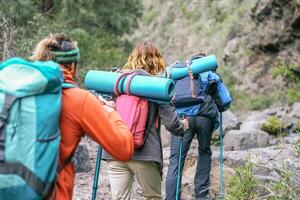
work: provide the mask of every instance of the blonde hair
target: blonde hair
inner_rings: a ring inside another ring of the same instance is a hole
[[[72,41],[62,34],[50,34],[50,36],[41,40],[37,45],[34,51],[32,56],[28,59],[35,61],[40,61],[55,60],[55,56],[52,51],[60,51],[71,50],[77,48],[77,43],[76,41]]]
[[[152,42],[143,42],[141,43],[140,43],[134,48],[129,56],[128,60],[123,69],[126,70],[142,69],[148,72],[153,75],[155,75],[159,73],[163,73],[165,70],[165,63],[161,54]]]

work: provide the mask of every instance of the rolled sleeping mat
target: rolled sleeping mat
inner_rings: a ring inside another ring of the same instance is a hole
[[[137,96],[143,97],[151,101],[157,102],[166,103],[170,102],[173,95],[175,91],[175,84],[173,80],[164,78],[139,75],[137,75],[132,78],[129,88],[130,94]],[[84,85],[87,89],[92,90],[99,91],[97,92],[103,93],[114,94],[114,88],[116,83],[118,79],[121,74],[119,73],[103,71],[93,70],[89,70],[85,77]],[[119,81],[118,90],[119,93],[126,93],[126,87],[128,75],[121,79],[125,79]],[[120,88],[122,84],[123,89]]]
[[[202,73],[207,71],[211,71],[216,70],[218,66],[216,57],[215,55],[212,55],[200,58],[199,58],[192,60],[190,66],[193,73],[193,74],[197,74]],[[172,70],[170,77],[171,79],[176,80],[183,78],[187,76],[188,76],[188,69],[187,67],[179,68],[175,68],[175,66]],[[171,67],[167,67],[167,73],[169,72],[170,68]]]

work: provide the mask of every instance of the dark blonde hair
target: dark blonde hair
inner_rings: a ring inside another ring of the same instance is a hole
[[[50,36],[43,39],[38,43],[35,49],[33,55],[28,59],[35,61],[43,61],[52,60],[57,62],[60,63],[77,62],[79,58],[79,51],[77,47],[77,42],[71,40],[64,35],[62,34],[51,34]]]
[[[152,42],[143,42],[141,43],[140,43],[134,48],[129,56],[128,60],[123,69],[126,70],[142,69],[148,72],[153,75],[155,75],[159,73],[163,73],[165,70],[165,63],[161,54]]]

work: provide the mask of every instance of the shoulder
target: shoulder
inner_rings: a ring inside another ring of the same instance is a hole
[[[70,103],[73,102],[73,104],[77,104],[76,105],[84,103],[89,96],[92,95],[89,91],[79,88],[69,88],[67,89],[63,89],[63,101],[66,101]]]

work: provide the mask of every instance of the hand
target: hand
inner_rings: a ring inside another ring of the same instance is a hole
[[[106,100],[100,95],[97,95],[97,99],[103,104],[106,104]]]
[[[113,101],[108,101],[104,99],[101,95],[98,95],[97,97],[100,102],[102,103],[103,107],[106,112],[110,112],[115,110],[115,102]]]
[[[103,106],[104,110],[108,113],[116,110],[110,106],[103,104]]]
[[[114,110],[116,106],[114,101],[107,101],[106,99],[105,105],[106,105],[113,108]]]
[[[189,127],[188,119],[184,118],[186,119],[180,120],[183,125],[184,131],[185,131],[190,128]]]

